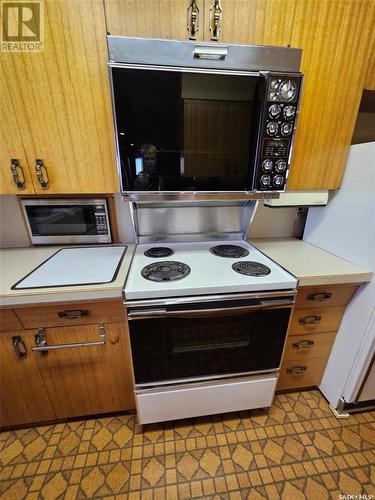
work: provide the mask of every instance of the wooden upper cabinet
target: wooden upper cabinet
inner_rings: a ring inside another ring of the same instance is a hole
[[[220,3],[222,11],[221,16],[221,29],[219,32],[218,42],[254,44],[255,45],[271,45],[286,46],[291,43],[293,20],[296,0],[221,0]],[[210,41],[214,26],[214,0],[205,0],[205,20],[204,39]]]
[[[298,120],[292,164],[287,189],[339,189],[344,171],[357,113],[364,85],[374,24],[374,3],[366,0],[353,1],[343,0],[330,1],[314,0],[298,0],[293,24],[292,47],[299,47],[303,49],[301,70],[305,75],[300,114]]]
[[[189,33],[187,26],[190,21],[188,10],[190,4],[190,0],[104,0],[105,5],[108,33],[112,35],[133,36],[140,37],[185,40],[189,39]],[[199,10],[198,15],[198,30],[196,34],[196,40],[202,40],[204,28],[204,0],[197,0],[196,4]]]
[[[0,163],[0,194],[27,194],[34,193],[34,190],[24,149],[20,132],[7,81],[0,60]],[[15,169],[18,176],[18,186],[13,177],[11,167],[12,160],[18,161],[19,166]]]
[[[30,168],[33,174],[36,192],[45,194],[62,193],[110,193],[119,191],[114,152],[113,125],[112,121],[107,64],[106,29],[103,3],[95,0],[72,0],[66,1],[44,0],[44,51],[36,53],[1,53],[4,76],[11,83],[13,104]],[[48,173],[49,187],[46,191],[37,181],[35,171],[35,161],[41,159]]]

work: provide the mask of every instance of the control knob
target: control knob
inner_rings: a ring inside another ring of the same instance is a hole
[[[281,134],[284,136],[289,136],[291,133],[293,129],[293,127],[292,123],[283,123],[281,127]]]
[[[277,134],[278,130],[278,125],[276,122],[272,121],[267,124],[267,131],[268,135],[273,136]]]
[[[274,104],[270,106],[269,111],[269,116],[272,118],[276,118],[280,115],[281,111],[281,109],[280,105],[276,104]]]
[[[271,179],[269,175],[264,175],[260,177],[260,182],[263,187],[266,187],[270,185],[271,181]]]
[[[279,187],[283,185],[284,181],[284,177],[281,175],[277,175],[273,178],[273,182],[274,186]]]
[[[285,161],[283,160],[278,160],[275,165],[275,170],[280,173],[285,171],[287,167],[287,165]]]
[[[270,172],[272,170],[273,164],[272,160],[264,160],[262,164],[262,170],[265,172]]]
[[[284,111],[283,109],[283,114],[284,118],[288,120],[292,119],[295,115],[296,111],[296,107],[294,106],[285,106]]]

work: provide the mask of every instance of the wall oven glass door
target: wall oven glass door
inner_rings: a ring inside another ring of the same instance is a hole
[[[244,191],[252,189],[254,161],[260,110],[257,102],[258,88],[264,78],[258,76],[199,73],[176,71],[118,68],[113,66],[112,73],[118,145],[122,174],[123,190],[128,191]]]
[[[164,317],[156,312],[157,317],[142,318],[142,313],[128,311],[131,346],[136,386],[157,384],[188,379],[201,379],[248,373],[267,371],[274,371],[279,368],[291,311],[291,305],[265,308],[253,303],[247,306],[242,303],[234,309],[232,300],[231,307],[211,310],[205,308],[206,304],[201,304],[199,310],[186,307],[184,311],[179,305],[178,310],[168,310]]]

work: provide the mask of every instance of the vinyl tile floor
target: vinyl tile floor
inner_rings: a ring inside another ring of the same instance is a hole
[[[4,432],[0,436],[2,468],[1,473],[1,498],[13,500],[25,499],[79,499],[83,498],[172,499],[208,498],[237,500],[244,499],[339,499],[341,495],[361,495],[368,500],[375,497],[375,411],[352,415],[347,419],[336,419],[329,410],[327,403],[318,390],[278,395],[269,411],[248,411],[179,421],[158,425],[138,426],[134,415],[110,416]]]

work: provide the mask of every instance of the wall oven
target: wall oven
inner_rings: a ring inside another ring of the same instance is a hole
[[[108,36],[110,60],[109,64],[114,114],[118,164],[123,192],[130,199],[140,200],[162,195],[166,197],[182,193],[189,195],[240,194],[259,192],[283,192],[286,187],[302,82],[300,69],[301,50],[284,47],[267,47],[148,39]]]
[[[107,203],[106,199],[80,199],[72,198],[62,199],[52,198],[50,199],[22,199],[21,204],[31,241],[34,245],[67,244],[107,244],[112,242]]]
[[[273,398],[290,317],[295,298],[295,290],[219,295],[126,301],[135,384],[138,417],[141,424],[193,416],[269,406]]]

